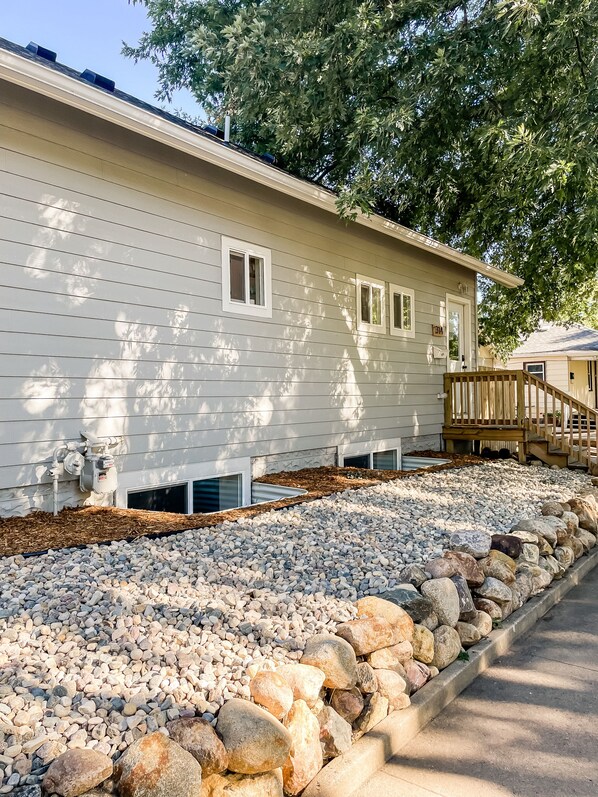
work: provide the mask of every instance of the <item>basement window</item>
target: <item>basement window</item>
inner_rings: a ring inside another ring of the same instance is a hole
[[[414,312],[415,300],[414,291],[410,289],[390,284],[390,298],[391,318],[390,331],[392,335],[406,337],[415,337],[415,331]]]
[[[225,312],[266,317],[272,317],[271,254],[271,250],[238,240],[222,236],[222,305]]]
[[[338,462],[341,467],[352,467],[364,469],[389,470],[396,470],[400,468],[401,454],[401,439],[393,439],[359,444],[351,444],[338,448]]]
[[[358,275],[356,279],[357,291],[357,316],[359,329],[366,331],[384,332],[385,328],[385,283],[376,281],[366,277]]]

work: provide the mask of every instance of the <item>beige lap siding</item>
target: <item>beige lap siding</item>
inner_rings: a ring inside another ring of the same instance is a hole
[[[2,88],[0,112],[0,166],[2,170],[0,315],[2,392],[0,399],[0,490],[39,483],[56,444],[77,437],[83,424],[99,435],[124,435],[117,459],[119,470],[133,471],[236,457],[262,457],[378,439],[438,435],[442,421],[441,383],[446,362],[430,359],[431,346],[445,346],[442,339],[432,337],[432,324],[441,323],[441,302],[463,282],[475,296],[474,274],[438,257],[344,222],[329,214],[35,95],[7,86]],[[273,314],[271,319],[222,314],[220,244],[222,234],[272,250]],[[415,289],[416,336],[412,339],[356,331],[355,274]]]

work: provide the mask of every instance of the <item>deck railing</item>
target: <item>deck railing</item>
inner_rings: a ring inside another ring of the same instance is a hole
[[[597,442],[598,412],[579,401],[567,393],[525,371],[501,370],[495,371],[462,372],[445,374],[445,427],[461,428],[474,427],[486,427],[496,429],[520,429],[545,440],[569,455],[574,460],[588,466],[598,461]]]

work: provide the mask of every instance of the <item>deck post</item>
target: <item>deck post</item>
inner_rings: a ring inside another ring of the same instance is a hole
[[[525,395],[524,374],[523,370],[516,371],[516,395],[517,399],[516,416],[517,426],[521,429],[523,429],[525,425]]]
[[[452,425],[453,418],[452,407],[452,385],[449,373],[445,373],[443,379],[443,390],[445,394],[444,403],[444,424],[446,428]]]

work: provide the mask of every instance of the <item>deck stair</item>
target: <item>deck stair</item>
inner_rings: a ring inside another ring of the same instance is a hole
[[[517,444],[519,458],[523,463],[531,456],[547,464],[562,467],[584,468],[594,475],[598,475],[598,412],[580,402],[569,394],[525,371],[503,370],[490,371],[447,373],[444,378],[445,408],[443,434],[448,452],[453,450],[456,441],[492,441]]]

